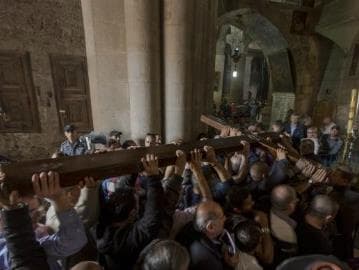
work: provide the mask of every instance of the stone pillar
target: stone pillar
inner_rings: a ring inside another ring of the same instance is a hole
[[[218,41],[217,43],[216,50],[215,65],[215,69],[216,73],[219,72],[219,78],[216,77],[216,79],[220,79],[215,83],[219,83],[218,84],[217,92],[216,90],[213,95],[213,99],[216,104],[217,108],[218,108],[221,102],[223,86],[224,67],[225,61],[224,48],[225,44],[224,41]]]
[[[243,96],[244,100],[247,100],[248,98],[248,93],[250,90],[250,85],[251,67],[253,58],[254,57],[250,55],[246,55],[245,58],[244,76],[243,89]],[[252,94],[254,94],[253,92]]]
[[[130,103],[131,133],[131,137],[136,140],[144,138],[145,134],[149,132],[161,133],[161,105],[160,60],[160,9],[159,0],[135,0],[124,0],[125,14],[128,75]]]
[[[123,132],[123,138],[130,138],[130,103],[128,87],[127,68],[126,39],[125,27],[124,0],[108,0],[104,1],[90,0],[81,0],[85,35],[87,63],[94,128],[98,132],[108,132],[113,129],[117,129]]]
[[[235,102],[238,104],[240,100],[241,97],[243,80],[242,80],[244,73],[242,68],[241,70],[242,64],[241,66],[241,61],[243,59],[240,59],[240,61],[238,63],[234,63],[232,62],[231,80],[230,95],[230,102]],[[233,72],[236,68],[237,73],[237,77],[233,77]]]
[[[165,131],[166,143],[178,137],[188,140],[191,134],[190,125],[189,127],[191,106],[190,104],[192,97],[191,89],[192,73],[192,69],[190,64],[191,58],[191,43],[192,39],[189,27],[194,24],[193,11],[194,1],[190,0],[164,0],[164,23],[163,27],[164,31],[164,76],[165,98],[164,102],[165,108]]]
[[[167,142],[177,138],[181,138],[187,141],[193,139],[193,136],[202,128],[199,121],[199,114],[207,112],[212,96],[214,75],[215,35],[215,22],[217,6],[217,0],[164,0],[164,20],[163,24],[164,38],[164,51],[163,55],[164,61],[164,85],[165,97],[164,101],[165,111],[165,137]]]

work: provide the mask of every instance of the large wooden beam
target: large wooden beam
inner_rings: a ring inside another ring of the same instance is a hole
[[[75,185],[86,176],[91,176],[97,179],[102,179],[141,171],[141,166],[140,159],[147,154],[152,153],[158,156],[160,167],[174,164],[176,157],[175,152],[179,149],[184,151],[189,155],[190,151],[196,148],[202,148],[206,145],[212,146],[217,153],[238,151],[242,149],[241,141],[249,138],[240,137],[236,137],[217,139],[212,139],[180,145],[164,145],[153,147],[133,149],[131,150],[123,150],[98,154],[70,157],[64,157],[56,159],[47,159],[19,162],[0,166],[0,170],[6,174],[6,179],[5,183],[9,190],[18,190],[22,195],[32,191],[31,180],[32,174],[50,170],[58,172],[61,178],[61,186],[65,187]]]

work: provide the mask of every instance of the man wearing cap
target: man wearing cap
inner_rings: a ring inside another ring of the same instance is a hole
[[[60,152],[64,154],[66,156],[76,156],[86,154],[87,149],[85,144],[79,140],[79,137],[75,126],[71,124],[64,126],[64,134],[67,140],[63,142],[60,147]]]
[[[121,147],[121,138],[122,132],[116,130],[112,130],[109,134],[109,139],[108,144],[109,148],[113,149],[117,149]]]

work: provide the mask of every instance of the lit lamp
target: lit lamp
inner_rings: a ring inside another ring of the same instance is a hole
[[[238,77],[237,64],[239,61],[241,57],[240,52],[240,50],[237,46],[234,50],[234,52],[231,57],[234,63],[235,64],[233,73],[232,74],[233,77],[236,78]]]

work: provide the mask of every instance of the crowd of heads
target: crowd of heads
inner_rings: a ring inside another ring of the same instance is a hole
[[[286,122],[276,121],[267,130],[263,123],[251,123],[243,127],[225,127],[218,135],[212,136],[203,132],[193,140],[202,140],[252,134],[277,144],[274,152],[242,140],[242,150],[229,153],[217,153],[209,146],[186,153],[179,151],[172,154],[178,158],[174,165],[160,168],[155,154],[142,157],[140,171],[107,179],[93,179],[90,174],[78,185],[61,189],[58,173],[50,172],[32,176],[35,198],[11,195],[1,195],[2,215],[2,252],[0,256],[0,269],[12,269],[23,259],[15,254],[28,254],[23,263],[39,263],[41,256],[45,258],[43,269],[137,269],[142,270],[231,269],[350,269],[348,265],[355,267],[356,263],[354,256],[355,236],[357,226],[359,195],[353,183],[354,176],[348,167],[336,166],[342,146],[339,127],[329,118],[324,118],[322,127],[315,127],[309,115],[302,118],[293,111]],[[156,153],[156,147],[163,144],[160,134],[146,133],[141,144],[132,140],[122,140],[122,132],[115,130],[110,132],[101,147],[93,146],[95,140],[79,135],[74,125],[67,125],[64,129],[65,140],[52,157],[57,158],[149,147]],[[26,226],[27,219],[20,218],[15,210],[24,208],[23,216],[29,213],[31,228]],[[27,236],[28,245],[19,245],[20,240],[11,236],[17,234]],[[288,154],[293,152],[302,157],[295,161],[290,159]],[[9,225],[16,219],[15,223],[24,223],[23,227]],[[184,143],[180,139],[170,143],[178,145]],[[6,175],[0,175],[0,181],[6,180]]]

